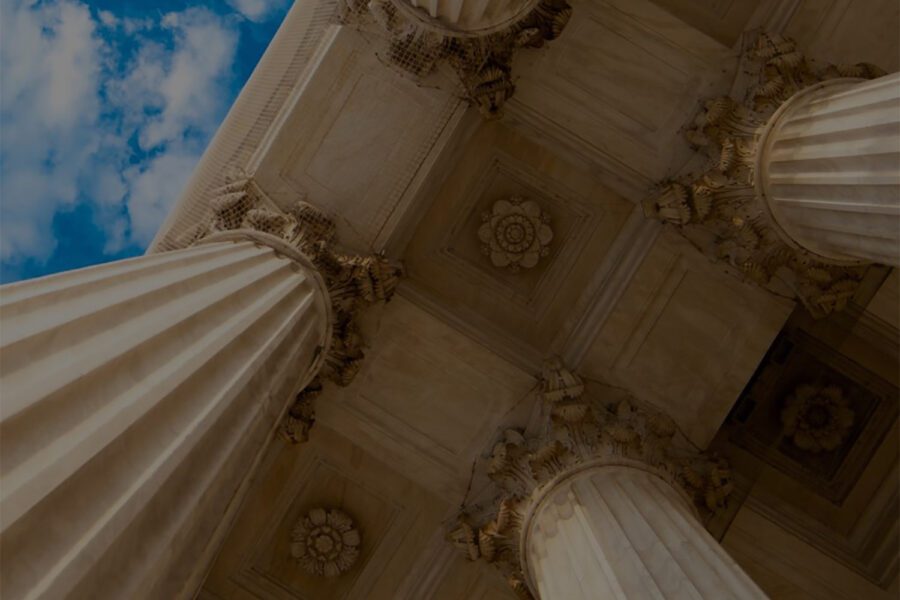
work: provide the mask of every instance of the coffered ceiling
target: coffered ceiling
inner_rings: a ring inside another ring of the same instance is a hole
[[[541,49],[522,51],[514,60],[517,90],[501,120],[485,121],[433,78],[417,80],[387,63],[372,32],[332,25],[255,156],[255,179],[268,196],[285,208],[304,196],[338,219],[341,240],[349,247],[386,250],[403,261],[407,272],[399,293],[368,325],[369,348],[363,370],[349,388],[329,388],[317,401],[317,422],[308,445],[275,443],[200,598],[211,600],[239,598],[496,599],[513,597],[495,573],[460,559],[445,540],[446,522],[469,490],[473,466],[505,424],[527,422],[536,405],[533,392],[542,359],[557,353],[588,379],[615,384],[670,413],[695,445],[708,446],[791,312],[793,303],[740,282],[704,258],[686,240],[643,218],[638,204],[656,181],[681,170],[692,156],[680,133],[703,98],[727,90],[734,74],[731,48],[743,27],[765,21],[754,8],[774,13],[775,1],[573,0],[574,16],[561,37]],[[290,557],[291,531],[298,518],[318,506],[338,506],[355,519],[362,535],[359,561],[336,581],[306,575]],[[864,10],[859,0],[832,0],[822,15],[814,2],[798,2],[787,23],[815,48],[827,45],[810,23],[832,23],[841,10]],[[775,527],[772,540],[787,531],[771,512],[762,524],[750,501],[726,544],[748,557],[753,532]],[[771,481],[796,480],[773,467]],[[756,488],[760,499],[776,488],[774,483]],[[764,571],[772,568],[763,557],[749,556]],[[889,47],[860,40],[862,50]],[[851,36],[835,25],[835,40]],[[861,501],[850,491],[848,508]],[[857,39],[861,26],[849,17]]]
[[[562,328],[571,326],[569,317],[576,302],[634,206],[604,187],[590,172],[561,161],[551,152],[500,123],[487,123],[469,140],[465,154],[449,173],[408,246],[404,259],[408,274],[406,284],[409,297],[421,297],[431,305],[482,332],[482,338],[493,347],[506,347],[506,356],[518,356],[537,366]],[[478,234],[484,222],[488,223],[495,203],[517,197],[535,203],[553,233],[545,252],[533,267],[516,270],[494,264]]]

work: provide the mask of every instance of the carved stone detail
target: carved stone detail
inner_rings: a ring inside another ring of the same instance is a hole
[[[627,393],[609,388],[609,398],[588,397],[582,380],[554,359],[547,362],[543,371],[540,392],[547,418],[542,435],[529,436],[516,429],[507,430],[493,448],[487,468],[496,497],[485,506],[476,504],[463,507],[456,526],[449,535],[450,540],[463,551],[469,560],[483,560],[497,567],[520,598],[534,600],[524,576],[524,557],[520,555],[520,542],[526,517],[544,494],[563,476],[585,465],[614,464],[636,464],[657,474],[691,498],[701,516],[708,516],[723,507],[732,487],[728,466],[724,461],[698,452],[679,436],[676,424],[660,411],[638,405]]]
[[[358,320],[363,310],[376,304],[386,302],[392,297],[402,269],[379,254],[361,255],[342,253],[337,249],[335,224],[326,214],[301,199],[287,212],[283,212],[267,198],[252,179],[244,175],[234,175],[232,181],[213,191],[210,205],[213,214],[212,221],[194,233],[195,241],[220,232],[247,230],[271,235],[298,250],[311,261],[325,281],[330,297],[333,321],[333,335],[324,363],[323,375],[342,386],[348,385],[359,370],[364,356],[364,341],[359,331]],[[314,420],[311,401],[322,387],[318,381],[310,385],[298,398],[288,417],[283,434],[292,441],[304,441]]]
[[[291,554],[299,563],[302,568],[311,574],[327,577],[335,577],[349,570],[358,559],[361,537],[351,517],[339,509],[314,508],[297,522],[291,534]]]
[[[797,92],[820,81],[841,77],[878,77],[884,73],[876,67],[866,64],[818,68],[798,51],[793,41],[774,34],[762,34],[743,59],[757,74],[757,79],[740,102],[726,96],[709,100],[686,133],[687,141],[708,157],[709,167],[701,175],[662,183],[658,193],[643,204],[647,215],[671,224],[713,259],[726,262],[748,280],[773,291],[797,297],[815,317],[821,317],[843,308],[856,290],[866,269],[864,265],[838,264],[805,250],[783,237],[755,188],[755,165],[761,133],[769,119],[779,107]]]
[[[508,268],[513,272],[534,267],[542,257],[549,255],[549,245],[554,235],[549,225],[550,217],[535,201],[526,199],[519,196],[514,196],[494,203],[491,212],[482,215],[483,223],[478,231],[478,236],[483,245],[482,252],[489,257],[493,265],[500,268]]]
[[[814,453],[835,450],[845,442],[855,420],[854,411],[850,408],[841,388],[833,385],[819,386],[805,384],[800,386],[788,397],[780,418],[784,427],[784,435],[799,449]]]
[[[344,0],[342,13],[344,22],[367,20],[375,20],[390,35],[388,57],[391,62],[416,77],[428,76],[441,62],[450,65],[463,89],[463,96],[479,109],[486,118],[499,117],[503,104],[514,94],[515,86],[512,80],[512,61],[515,51],[520,48],[537,48],[559,36],[571,17],[572,9],[566,0],[536,0],[532,9],[500,30],[492,30],[482,35],[461,31],[416,17],[404,0]]]
[[[282,429],[282,435],[290,442],[294,444],[303,443],[309,440],[309,433],[315,422],[315,412],[314,401],[321,393],[323,388],[320,378],[317,377],[299,393],[285,418]]]

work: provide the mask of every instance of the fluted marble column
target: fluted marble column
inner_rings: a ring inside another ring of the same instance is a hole
[[[545,364],[540,384],[544,422],[531,424],[527,433],[511,428],[495,443],[485,470],[492,484],[485,488],[485,498],[463,507],[448,537],[471,560],[483,560],[499,570],[520,599],[527,600],[670,599],[757,599],[766,597],[708,533],[701,522],[701,516],[711,516],[724,507],[733,488],[727,462],[692,449],[671,418],[652,407],[638,404],[626,390],[594,383],[587,389],[582,379],[553,358]]]
[[[232,241],[220,241],[4,286],[0,292],[0,483],[0,594],[4,598],[189,598],[224,518],[283,411],[318,369],[331,336],[330,303],[323,279],[301,254],[270,236],[255,233],[256,243],[234,233]]]
[[[785,239],[826,259],[842,261],[858,259],[900,266],[900,72],[869,81],[845,78],[828,80],[803,90],[788,100],[770,120],[762,135],[757,158],[757,189]]]
[[[763,593],[700,524],[684,495],[658,476],[639,468],[627,466],[603,466],[585,469],[557,483],[536,507],[525,535],[525,553],[531,580],[541,600],[618,599],[765,599]]]

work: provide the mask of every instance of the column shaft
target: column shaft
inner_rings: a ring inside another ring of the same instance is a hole
[[[900,266],[900,72],[867,82],[854,79],[833,79],[803,90],[787,101],[772,118],[761,138],[757,169],[757,186],[774,220],[787,240],[830,260],[844,261],[857,259]]]
[[[310,266],[280,255],[268,246],[243,241],[212,243],[174,252],[147,256],[5,286],[0,297],[0,498],[0,578],[3,598],[174,598],[191,596],[215,543],[216,533],[286,406],[317,370],[330,333],[329,300],[320,276]]]
[[[552,489],[536,508],[525,540],[527,561],[532,580],[542,600],[569,600],[605,598],[630,599],[757,599],[766,597],[701,525],[688,506],[687,500],[669,484],[655,475],[635,467],[606,466],[590,468],[564,480]]]

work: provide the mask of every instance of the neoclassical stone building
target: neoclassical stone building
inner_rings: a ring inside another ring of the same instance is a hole
[[[889,599],[898,593],[898,280],[900,261],[900,93],[897,3],[885,0],[297,0],[145,256],[0,288],[0,592],[4,598],[375,599],[800,598]]]

